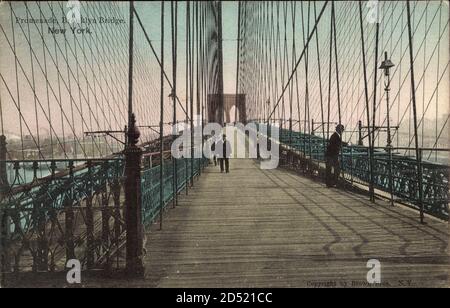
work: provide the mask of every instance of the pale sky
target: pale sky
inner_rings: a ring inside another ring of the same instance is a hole
[[[0,71],[3,78],[0,82],[0,92],[4,129],[15,134],[20,130],[19,115],[16,104],[20,104],[21,111],[25,119],[22,123],[22,132],[27,136],[29,129],[35,136],[37,128],[40,134],[47,135],[52,129],[60,136],[63,126],[66,135],[70,135],[73,128],[78,134],[89,130],[122,129],[126,122],[127,79],[128,59],[127,25],[99,24],[87,25],[94,33],[87,35],[68,33],[65,40],[63,35],[53,35],[49,33],[47,24],[36,24],[17,23],[16,18],[55,17],[60,24],[55,24],[56,28],[63,27],[61,20],[67,13],[66,2],[56,3],[41,2],[42,17],[36,2],[29,2],[29,12],[22,2],[12,2],[13,12],[5,1],[0,4],[0,15],[2,52],[0,56]],[[135,110],[142,125],[153,125],[159,123],[159,67],[139,25],[135,21],[135,36],[136,64],[134,87]],[[237,30],[237,1],[223,2],[224,93],[236,92]],[[161,2],[136,2],[136,8],[157,54],[161,56],[160,47],[161,33],[160,20]],[[445,43],[448,38],[448,11],[444,10],[440,24],[435,14],[440,2],[431,2],[427,11],[427,23],[434,22],[427,39],[429,49],[437,39],[439,24],[443,32],[444,42],[439,50],[440,62],[445,64],[440,68],[442,73],[448,61],[449,53]],[[178,7],[178,96],[185,105],[185,3],[179,2]],[[109,3],[82,2],[81,13],[83,17],[94,19],[115,14]],[[437,54],[434,54],[428,71],[426,88],[420,87],[417,94],[420,106],[434,93],[433,82],[438,77]],[[165,3],[165,69],[172,82],[170,2]],[[439,116],[448,113],[448,82],[446,86],[439,89]],[[327,11],[319,28],[320,39],[325,41],[328,36],[329,15]],[[424,69],[424,46],[415,46],[419,54],[416,67],[419,81],[420,72]],[[128,3],[122,2],[113,6],[128,22]],[[172,104],[167,98],[165,121],[172,120]],[[425,19],[421,19],[416,37],[420,38],[425,32]],[[392,61],[399,67],[401,52],[399,47],[392,56]],[[433,102],[427,112],[427,118],[435,118],[436,108]],[[16,86],[16,72],[13,42],[19,59],[17,67],[19,87]],[[352,124],[356,123],[355,113],[350,110],[346,116]],[[419,13],[424,11],[420,6],[426,4],[420,3],[414,21],[419,22]],[[33,49],[31,53],[26,39],[29,30]],[[300,30],[294,36],[301,47],[302,35]],[[394,37],[400,37],[400,27],[391,30]],[[45,81],[44,69],[47,69],[50,89]],[[317,116],[318,109],[317,104],[312,106],[312,113]],[[166,82],[164,98],[169,96],[169,87]],[[399,88],[398,78],[393,81],[392,88]],[[402,61],[403,68],[407,67],[408,55]],[[182,119],[183,115],[178,107],[177,117]],[[33,92],[33,81],[36,89],[36,101]],[[42,43],[41,26],[44,39],[47,47]],[[70,70],[65,64],[66,52]],[[93,92],[97,93],[97,103],[94,99]],[[426,50],[428,58],[433,50]],[[400,15],[399,6],[394,13]],[[84,45],[86,57],[81,52]],[[76,74],[81,83],[76,84]],[[403,39],[403,51],[407,41]],[[409,95],[402,93],[403,100]],[[292,35],[288,27],[287,36]],[[59,70],[54,66],[57,61]],[[318,2],[319,8],[324,2]],[[12,27],[14,27],[14,42]],[[80,66],[77,72],[77,62]]]

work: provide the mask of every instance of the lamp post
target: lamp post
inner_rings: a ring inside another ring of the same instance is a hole
[[[385,79],[386,105],[387,103],[387,147],[390,148],[392,143],[391,139],[390,122],[390,106],[389,102],[390,84],[390,69],[395,66],[394,65],[388,57],[387,52],[385,52],[385,59],[381,64],[379,68],[380,69],[384,71]]]
[[[391,205],[394,205],[393,198],[393,191],[392,168],[392,146],[390,120],[390,106],[389,102],[390,84],[390,70],[394,65],[388,57],[387,52],[385,52],[385,59],[381,64],[379,68],[384,71],[385,79],[385,91],[386,95],[387,113],[387,144],[386,148],[389,157],[388,164],[389,181],[390,201]]]

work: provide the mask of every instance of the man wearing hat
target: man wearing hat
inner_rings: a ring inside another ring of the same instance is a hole
[[[339,153],[341,148],[342,142],[342,134],[344,131],[344,125],[340,124],[336,126],[336,131],[332,135],[329,140],[325,155],[326,165],[326,183],[327,187],[332,187],[337,185],[338,180],[340,173]]]
[[[231,146],[230,142],[226,139],[226,135],[224,134],[223,133],[222,140],[217,141],[215,148],[215,153],[219,161],[221,172],[222,174],[224,171],[224,169],[226,173],[229,173],[229,158],[231,154]],[[225,165],[225,169],[224,167],[224,163]]]

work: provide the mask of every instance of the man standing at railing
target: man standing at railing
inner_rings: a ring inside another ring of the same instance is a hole
[[[344,126],[340,124],[336,126],[336,131],[332,135],[329,140],[325,155],[326,165],[326,183],[327,187],[332,187],[337,185],[338,180],[340,172],[339,153],[341,148],[342,142],[342,134],[344,131]]]

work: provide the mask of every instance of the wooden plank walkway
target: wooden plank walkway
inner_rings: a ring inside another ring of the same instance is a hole
[[[392,207],[382,201],[371,203],[363,196],[351,192],[334,189],[326,189],[325,185],[283,169],[260,170],[256,160],[231,160],[231,173],[222,175],[217,167],[209,166],[186,196],[181,194],[178,208],[167,210],[164,218],[163,231],[157,222],[147,233],[145,265],[147,270],[145,279],[128,280],[122,277],[104,277],[91,273],[83,275],[83,286],[88,287],[320,287],[366,287],[367,261],[373,258],[381,261],[381,272],[382,286],[391,287],[449,287],[449,224],[427,217],[427,225],[420,225],[417,212],[398,206]],[[22,278],[17,286],[43,286],[58,287],[65,286],[65,273],[55,276],[40,274],[36,279]]]
[[[428,218],[426,226],[418,223],[418,214],[402,207],[391,207],[383,201],[378,201],[374,204],[357,194],[336,189],[327,189],[323,184],[282,169],[270,170],[260,170],[256,160],[231,160],[231,174],[221,174],[218,167],[208,167],[188,195],[181,197],[178,208],[168,211],[162,232],[156,226],[147,234],[146,281],[135,282],[136,286],[161,287],[295,287],[328,286],[366,286],[367,260],[374,258],[381,262],[382,285],[391,287],[414,286],[449,286],[449,254],[448,247],[449,231],[447,223]]]

